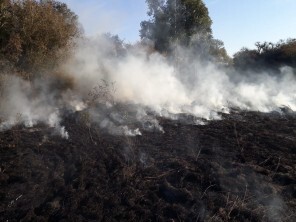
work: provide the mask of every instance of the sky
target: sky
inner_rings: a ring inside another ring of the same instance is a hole
[[[212,29],[214,38],[222,40],[229,55],[231,56],[243,47],[254,48],[255,42],[260,41],[277,42],[281,39],[296,38],[296,0],[203,0],[208,8],[210,16],[213,22]],[[67,4],[79,17],[80,22],[83,26],[86,35],[93,36],[100,33],[109,32],[113,34],[117,34],[128,43],[133,43],[139,40],[140,21],[148,19],[145,0],[64,0],[60,0]]]

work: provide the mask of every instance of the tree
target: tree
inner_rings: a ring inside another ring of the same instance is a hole
[[[200,35],[208,39],[212,37],[212,33],[211,26],[212,22],[208,14],[208,11],[204,3],[200,0],[147,0],[149,10],[147,14],[151,17],[149,21],[142,21],[141,26],[140,35],[142,39],[146,38],[155,42],[155,48],[162,52],[167,52],[170,48],[170,43],[175,42],[183,46],[188,46],[192,37],[196,34]]]
[[[174,44],[180,46],[194,49],[196,54],[198,54],[202,57],[208,59],[209,55],[215,57],[221,61],[228,61],[229,58],[223,45],[223,42],[219,40],[213,39],[211,27],[212,21],[209,15],[208,10],[202,0],[146,0],[149,9],[148,14],[150,20],[141,22],[140,36],[142,40],[148,40],[154,42],[156,50],[162,53],[171,53],[174,49]]]
[[[258,48],[257,50],[251,50],[247,48],[244,47],[238,52],[234,54],[233,61],[235,68],[240,69],[242,69],[257,68],[256,63],[259,58]]]
[[[108,56],[117,57],[124,56],[126,53],[127,52],[126,45],[124,42],[124,40],[120,39],[121,38],[117,35],[113,35],[110,33],[104,33],[102,37],[108,42],[112,45],[110,45],[111,52],[107,53],[110,55]]]
[[[72,45],[72,39],[79,35],[80,31],[78,25],[77,16],[68,8],[66,4],[55,1],[50,1],[21,0],[19,1],[8,0],[0,2],[0,59],[5,59],[11,64],[19,70],[29,73],[35,73],[38,71],[55,67],[57,63],[62,60]]]

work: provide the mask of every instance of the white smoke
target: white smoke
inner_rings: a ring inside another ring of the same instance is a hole
[[[0,111],[0,115],[4,121],[0,122],[0,129],[1,131],[9,129],[15,125],[23,125],[27,127],[32,127],[39,123],[45,123],[50,127],[55,128],[55,131],[64,138],[70,137],[64,127],[60,125],[61,120],[59,110],[61,101],[57,100],[54,96],[54,92],[48,92],[46,82],[39,80],[32,82],[25,81],[11,74],[6,80],[6,86],[2,90],[3,94],[0,100],[1,104]],[[38,91],[36,88],[37,86],[43,86]]]
[[[22,124],[29,127],[41,122],[56,128],[57,132],[65,138],[69,137],[67,131],[61,124],[61,114],[63,109],[78,111],[84,110],[92,103],[101,103],[90,110],[91,120],[103,128],[107,129],[110,133],[118,135],[140,135],[142,130],[164,132],[157,120],[156,116],[162,116],[175,119],[180,118],[179,114],[186,113],[196,117],[192,124],[204,124],[204,120],[221,119],[220,112],[228,113],[231,107],[237,107],[242,109],[266,112],[277,110],[282,106],[286,106],[295,111],[296,107],[296,79],[292,69],[284,66],[278,76],[267,73],[257,73],[246,76],[210,63],[203,63],[194,58],[193,54],[188,49],[178,49],[178,61],[173,62],[167,57],[156,52],[150,53],[142,47],[135,46],[125,52],[125,54],[119,55],[113,43],[108,38],[100,36],[92,39],[77,40],[77,47],[72,58],[60,68],[66,71],[74,82],[74,88],[66,91],[59,91],[49,86],[47,81],[39,80],[28,82],[12,76],[4,89],[1,101],[0,116],[2,120],[0,124],[0,130],[8,129],[16,124]],[[127,111],[132,107],[133,111],[128,120],[124,117],[126,111],[113,109],[118,104],[124,104]],[[103,88],[99,83],[103,80],[108,83],[115,83],[114,90],[109,88],[108,84]],[[97,97],[105,97],[105,102],[97,101]],[[103,95],[96,96],[96,93],[100,94],[100,89]],[[112,96],[106,96],[109,92]],[[98,110],[104,106],[104,110]],[[95,89],[95,94],[91,92]]]
[[[284,105],[296,111],[296,103],[295,76],[292,69],[288,67],[283,67],[279,76],[273,76],[268,73],[258,73],[249,78],[238,73],[229,74],[223,69],[219,68],[210,62],[206,64],[190,59],[193,63],[183,64],[188,72],[184,73],[178,71],[174,64],[168,61],[166,57],[157,53],[148,54],[144,49],[131,50],[124,56],[109,56],[113,52],[112,44],[104,38],[98,38],[81,42],[72,61],[66,65],[76,80],[80,91],[88,91],[94,82],[98,82],[102,79],[112,82],[116,82],[116,89],[115,100],[118,102],[126,102],[149,107],[160,114],[164,109],[170,113],[190,113],[198,117],[209,119],[215,119],[219,118],[218,112],[228,112],[230,106],[250,110],[256,110],[264,112],[269,112],[275,110]],[[192,55],[190,53],[186,54],[186,50],[180,50],[179,58],[185,58]]]

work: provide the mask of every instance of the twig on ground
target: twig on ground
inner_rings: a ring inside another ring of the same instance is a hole
[[[278,163],[276,168],[272,176],[270,177],[273,178],[277,172],[278,169],[280,164],[281,157],[279,157]]]
[[[201,152],[201,148],[195,158],[195,161],[197,161],[199,156]]]
[[[269,156],[267,159],[257,165],[259,166],[263,164],[264,164],[270,160],[272,156]]]
[[[158,179],[165,176],[174,171],[177,171],[175,170],[171,170],[169,171],[164,173],[160,175],[153,177],[145,177],[144,179],[150,180],[154,179]]]
[[[206,193],[208,190],[209,189],[212,187],[216,186],[216,184],[212,184],[214,185],[209,185],[211,186],[207,187],[203,194],[201,198],[203,198],[206,194]]]

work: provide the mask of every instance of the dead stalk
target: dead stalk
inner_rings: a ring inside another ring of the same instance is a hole
[[[214,185],[209,185],[211,186],[207,187],[203,194],[201,198],[203,198],[206,194],[206,193],[208,190],[209,189],[212,187],[216,186],[216,184],[212,184]]]
[[[239,141],[238,135],[236,127],[236,125],[234,122],[234,131],[237,143],[237,144],[241,151],[242,153],[244,151],[244,147],[242,146],[241,145]]]
[[[246,185],[246,187],[243,199],[242,204],[244,204],[247,192],[248,185]]]
[[[262,162],[258,164],[259,166],[266,163],[267,162],[271,159],[271,156],[269,157],[265,160]]]
[[[230,209],[227,216],[228,218],[229,219],[230,219],[230,215],[234,208],[237,204],[238,198],[238,196],[236,196],[236,198],[233,203],[233,204]]]
[[[195,161],[197,161],[201,152],[201,148],[196,156]]]
[[[276,168],[272,176],[270,177],[273,178],[277,172],[278,169],[280,164],[281,157],[279,157],[278,163]]]

